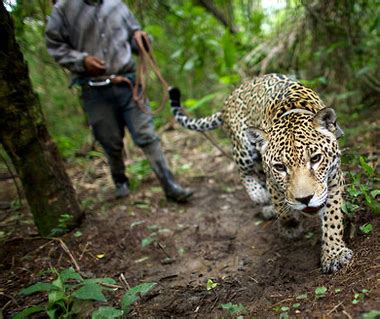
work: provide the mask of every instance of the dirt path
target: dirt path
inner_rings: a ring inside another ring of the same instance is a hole
[[[186,317],[199,318],[218,318],[231,316],[220,305],[229,303],[245,305],[246,318],[285,318],[289,317],[310,318],[360,318],[363,313],[372,310],[380,310],[380,225],[379,218],[372,221],[374,228],[370,236],[357,236],[347,242],[356,254],[351,267],[334,275],[322,275],[319,268],[320,236],[318,219],[305,220],[306,233],[303,239],[294,242],[280,239],[276,231],[277,225],[275,221],[265,222],[259,218],[260,207],[254,207],[240,184],[234,165],[195,133],[181,132],[166,132],[163,137],[163,143],[174,167],[181,177],[181,181],[195,189],[195,196],[189,204],[181,205],[166,202],[154,177],[150,176],[143,181],[141,187],[126,200],[112,200],[111,187],[104,163],[100,160],[93,161],[93,169],[84,170],[77,167],[70,171],[81,198],[87,209],[87,217],[82,227],[80,238],[70,234],[62,237],[85,275],[118,278],[123,273],[131,286],[144,282],[157,282],[157,287],[143,299],[130,315],[146,318]],[[0,260],[0,308],[6,305],[4,312],[6,318],[16,310],[32,302],[30,298],[22,298],[16,294],[20,288],[40,279],[42,271],[50,266],[65,267],[72,265],[72,261],[57,242],[43,239],[31,239],[35,231],[30,224],[30,216],[25,212],[25,219],[1,247]],[[357,304],[353,304],[354,294],[364,289],[369,290]],[[327,291],[322,298],[317,298],[314,291],[318,287],[326,287]],[[209,279],[218,284],[214,289],[207,291],[206,284]],[[141,243],[148,243],[151,237],[152,243],[143,248]]]

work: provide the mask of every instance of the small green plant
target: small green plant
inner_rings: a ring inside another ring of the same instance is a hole
[[[150,230],[150,234],[142,239],[141,242],[141,247],[143,248],[148,246],[152,244],[153,243],[157,242],[157,238],[158,234],[161,234],[171,232],[171,230],[167,228],[161,228],[161,226],[157,224],[147,225],[146,228],[149,232]]]
[[[151,224],[146,227],[147,230],[151,232],[150,233],[147,237],[144,237],[141,241],[141,247],[143,248],[148,246],[155,242],[156,240],[157,233],[160,229],[160,225],[155,224]]]
[[[244,305],[240,304],[226,303],[228,304],[222,304],[221,307],[225,310],[226,310],[232,315],[246,314],[247,312],[246,307],[245,309]]]
[[[289,318],[289,314],[292,312],[296,313],[299,312],[298,308],[299,309],[301,305],[300,303],[293,303],[291,307],[287,306],[276,306],[272,308],[273,311],[279,314],[279,318],[281,319],[285,319]]]
[[[156,233],[151,233],[150,235],[142,239],[141,244],[141,248],[147,247],[148,246],[154,242],[155,242],[156,238],[155,237]]]
[[[57,227],[53,228],[51,232],[51,236],[59,236],[69,231],[69,229],[68,227],[73,220],[73,216],[69,214],[62,214],[59,218]]]
[[[143,159],[145,160],[140,160],[133,163],[127,167],[127,171],[131,174],[132,178],[130,180],[130,189],[132,190],[136,190],[139,186],[145,177],[147,177],[152,171],[151,167],[148,161],[149,160]]]
[[[289,318],[289,314],[290,308],[287,306],[276,306],[272,308],[272,310],[279,314],[279,318],[281,319],[285,319]]]
[[[366,312],[362,314],[362,318],[365,319],[376,319],[380,318],[380,310],[373,310]]]
[[[79,316],[86,317],[92,313],[91,319],[112,318],[116,318],[128,313],[131,305],[148,292],[157,284],[153,283],[143,283],[128,290],[122,298],[120,309],[108,306],[101,306],[94,310],[95,303],[106,303],[107,301],[103,291],[114,291],[119,288],[116,284],[115,280],[111,278],[102,278],[84,279],[81,275],[71,268],[65,269],[60,272],[53,268],[50,270],[57,278],[50,283],[44,282],[38,282],[28,287],[21,290],[20,294],[25,296],[37,293],[47,293],[49,300],[45,303],[28,307],[15,315],[13,319],[21,319],[26,318],[35,313],[46,313],[50,319],[67,318],[75,318]]]
[[[215,282],[211,279],[209,279],[207,280],[206,289],[209,291],[214,289],[220,284],[216,282]]]
[[[84,198],[81,202],[81,206],[86,210],[90,208],[97,203],[97,199],[93,197],[86,197],[88,198]]]
[[[306,300],[308,297],[307,293],[302,293],[304,294],[301,294],[297,296],[296,295],[296,300]]]
[[[296,309],[300,308],[301,304],[300,303],[296,303],[292,305],[293,310],[294,309]]]
[[[357,304],[362,300],[364,299],[367,294],[368,296],[369,291],[367,289],[363,289],[359,292],[356,292],[354,295],[354,299],[352,301],[353,304]]]
[[[359,227],[360,231],[365,234],[370,234],[372,232],[373,226],[371,223],[367,223]]]
[[[126,292],[122,298],[121,303],[121,308],[124,312],[126,315],[131,310],[131,306],[143,296],[145,295],[150,291],[156,286],[156,283],[142,283],[130,289]]]
[[[76,230],[78,231],[75,231],[73,235],[74,235],[74,237],[78,238],[82,236],[82,232],[80,230]]]
[[[327,291],[327,288],[323,286],[321,287],[317,287],[315,290],[315,295],[317,299],[320,298],[324,297]]]

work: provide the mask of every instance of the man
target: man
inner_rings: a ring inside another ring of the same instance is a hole
[[[161,150],[159,139],[155,133],[151,115],[142,112],[133,99],[131,85],[135,79],[135,64],[132,58],[132,50],[136,51],[134,38],[137,34],[142,32],[138,23],[127,7],[121,0],[60,0],[55,5],[47,25],[46,34],[46,40],[48,51],[60,65],[70,70],[73,77],[73,83],[82,85],[82,96],[83,104],[95,137],[100,143],[105,151],[116,188],[116,197],[123,197],[128,195],[128,179],[125,174],[125,168],[123,160],[123,140],[125,127],[127,127],[135,144],[141,148],[149,161],[164,190],[166,198],[179,202],[185,201],[192,195],[192,191],[182,188],[175,180],[168,167],[167,162]],[[144,108],[149,109],[148,100]]]

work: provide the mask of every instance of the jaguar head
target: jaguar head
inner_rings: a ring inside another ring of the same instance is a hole
[[[342,131],[336,124],[336,116],[334,110],[329,107],[321,110],[315,115],[310,112],[290,113],[280,119],[266,132],[261,130],[253,129],[250,134],[262,156],[264,170],[266,174],[268,183],[277,190],[281,198],[290,208],[310,214],[318,212],[326,203],[328,194],[328,182],[331,176],[335,174],[340,160],[340,155],[337,142],[337,136]]]

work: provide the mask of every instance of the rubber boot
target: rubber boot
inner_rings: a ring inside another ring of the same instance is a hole
[[[130,194],[129,193],[128,183],[126,182],[122,183],[116,183],[115,186],[115,194],[116,198],[121,198],[126,197]]]
[[[160,143],[157,141],[143,147],[142,149],[160,182],[165,193],[167,199],[172,200],[178,202],[185,202],[192,196],[193,192],[192,190],[181,187],[175,180],[173,175],[169,169],[165,158],[160,146]]]

